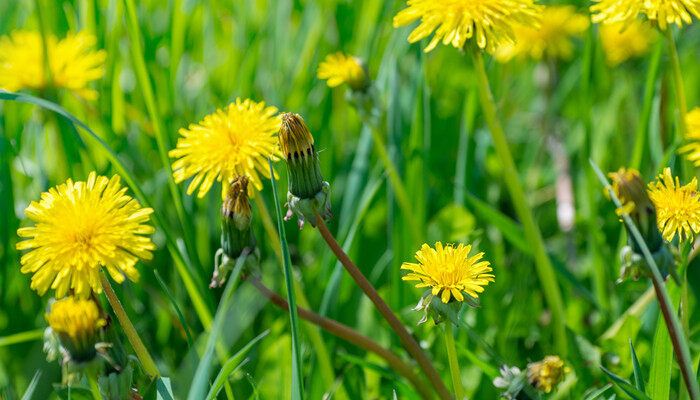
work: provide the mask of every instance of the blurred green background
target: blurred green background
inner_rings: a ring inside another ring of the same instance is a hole
[[[152,120],[134,62],[125,6],[121,0],[5,0],[0,3],[0,36],[17,29],[45,29],[61,38],[70,31],[90,30],[107,53],[104,77],[93,84],[100,97],[87,103],[68,92],[57,92],[52,99],[83,121],[111,146],[151,200],[180,247],[210,310],[215,311],[221,291],[207,288],[220,238],[220,183],[203,200],[182,194],[187,221],[181,226],[168,187],[168,171],[160,160],[155,132],[159,123],[172,149],[179,130],[241,96],[302,114],[315,138],[325,179],[331,183],[334,217],[329,226],[351,257],[421,342],[448,383],[449,373],[441,335],[432,322],[416,327],[421,313],[412,311],[422,292],[401,281],[400,264],[410,260],[423,242],[472,242],[492,264],[496,278],[480,299],[482,308],[467,310],[457,341],[463,379],[470,399],[492,399],[498,395],[491,382],[500,362],[521,367],[554,352],[551,324],[530,253],[502,179],[502,171],[476,101],[471,60],[453,47],[441,46],[427,55],[406,40],[412,27],[392,28],[391,18],[406,4],[402,1],[198,0],[138,1],[137,10],[144,56],[160,122]],[[555,398],[582,398],[585,391],[609,382],[597,366],[601,364],[627,379],[632,373],[628,339],[632,340],[646,376],[670,373],[670,398],[677,399],[680,385],[677,368],[659,367],[663,350],[652,351],[658,311],[655,300],[631,315],[622,314],[647,290],[648,280],[617,283],[622,228],[598,181],[590,180],[589,156],[606,172],[629,164],[640,124],[648,125],[640,171],[649,181],[665,166],[679,167],[684,162],[675,155],[673,86],[664,42],[653,45],[648,56],[610,68],[605,62],[595,24],[587,34],[574,40],[575,57],[550,65],[520,59],[504,65],[487,60],[491,84],[526,194],[545,239],[564,296],[569,342],[566,360],[573,370]],[[56,398],[50,384],[61,380],[59,364],[46,362],[41,339],[46,301],[28,288],[30,276],[19,273],[16,228],[28,225],[23,209],[42,192],[70,177],[82,181],[92,169],[109,176],[116,171],[94,140],[77,140],[71,125],[38,106],[0,100],[0,398],[19,399],[37,370],[42,371],[34,399]],[[139,263],[142,280],[115,288],[163,374],[172,377],[176,398],[184,397],[207,339],[159,230],[153,237],[158,247],[153,260]],[[266,329],[270,331],[230,380],[237,398],[287,398],[291,385],[289,314],[267,303],[252,286],[242,283],[235,293],[221,335],[233,353]],[[305,293],[311,309],[341,321],[406,356],[394,334],[323,244],[317,231],[286,224],[297,286]],[[342,386],[350,398],[375,399],[416,397],[410,386],[377,357],[323,332],[324,351],[309,339],[309,325],[301,323],[304,382],[308,398],[318,399]],[[386,111],[385,142],[409,192],[413,215],[402,214],[373,147],[372,134],[345,99],[345,88],[330,89],[315,74],[320,60],[338,50],[364,58]],[[700,23],[676,32],[689,108],[700,104]],[[256,201],[254,224],[262,256],[263,281],[279,293],[285,293],[276,244],[266,233]],[[688,332],[696,365],[700,351],[700,315],[694,306],[700,290],[700,265],[689,266]],[[574,228],[565,233],[557,223],[557,178],[571,178],[575,211]],[[660,73],[650,81],[654,87],[650,120],[640,120],[648,66],[655,45],[661,50]],[[155,275],[155,270],[166,282],[194,335],[195,346],[190,349],[182,324]],[[321,378],[318,351],[329,352],[336,384],[330,386]],[[286,195],[286,169],[277,162],[279,198]],[[275,215],[269,180],[259,197]],[[557,83],[547,95],[540,80],[555,71]],[[423,236],[413,238],[407,220],[415,220]],[[687,183],[695,172],[687,167],[680,179]],[[587,14],[588,2],[576,2],[582,13]],[[15,340],[23,332],[32,340]]]

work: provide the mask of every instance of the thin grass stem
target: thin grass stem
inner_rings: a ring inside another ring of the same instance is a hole
[[[464,390],[461,379],[460,369],[456,352],[454,337],[454,330],[451,322],[447,321],[445,324],[444,334],[446,347],[454,392],[457,400],[462,400],[464,397]]]
[[[678,53],[670,26],[663,31],[668,43],[669,57],[671,63],[672,71],[676,97],[676,104],[678,111],[678,127],[676,140],[678,141],[682,140],[687,133],[686,119],[687,113],[687,106],[680,63]]]

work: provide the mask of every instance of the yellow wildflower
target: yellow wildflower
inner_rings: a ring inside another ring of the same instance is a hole
[[[564,365],[564,362],[557,356],[546,356],[543,360],[528,364],[527,371],[528,378],[531,384],[537,389],[546,393],[550,393],[563,378],[566,373],[570,372],[570,368]]]
[[[93,300],[81,300],[70,296],[52,303],[45,317],[54,332],[76,361],[85,361],[93,358],[96,353],[94,346],[97,341],[99,330],[106,325],[106,320],[101,317],[97,306]]]
[[[419,263],[403,263],[401,269],[412,271],[401,279],[409,281],[418,281],[416,287],[430,287],[434,296],[441,295],[442,303],[448,303],[453,296],[458,302],[464,301],[463,291],[473,298],[478,298],[479,293],[483,293],[484,287],[495,280],[489,261],[479,261],[485,253],[479,253],[469,258],[472,246],[460,244],[456,247],[450,243],[444,247],[441,242],[437,242],[434,249],[425,243],[415,255]]]
[[[528,24],[517,24],[512,27],[517,39],[515,43],[506,43],[496,48],[495,58],[500,62],[506,62],[517,56],[528,57],[539,61],[544,58],[553,59],[571,59],[574,50],[570,37],[580,35],[589,28],[589,17],[578,13],[573,6],[546,6],[543,12],[539,28]]]
[[[340,85],[346,83],[354,90],[364,90],[367,86],[369,82],[364,69],[362,66],[361,60],[353,56],[347,56],[340,52],[326,56],[324,61],[320,63],[317,73],[319,79],[327,80],[327,85],[332,88]]]
[[[685,156],[689,161],[693,162],[695,166],[700,166],[700,107],[696,107],[688,113],[686,117],[686,124],[687,130],[685,134],[685,139],[691,142],[679,149],[679,152],[684,153],[689,153]]]
[[[602,45],[608,65],[615,66],[629,59],[644,56],[649,50],[650,45],[655,38],[655,33],[651,26],[640,20],[634,20],[628,24],[618,23],[602,24],[599,29]]]
[[[134,266],[139,258],[150,259],[155,246],[149,237],[141,236],[154,233],[154,228],[146,224],[153,209],[140,207],[138,201],[125,194],[127,188],[120,185],[120,178],[116,175],[110,179],[92,172],[86,181],[73,182],[70,178],[67,182],[42,193],[40,202],[31,202],[24,212],[37,225],[18,229],[18,235],[23,238],[31,238],[17,243],[17,250],[33,249],[21,258],[21,273],[32,273],[31,288],[43,295],[49,288],[55,289],[57,298],[66,296],[71,289],[78,299],[87,299],[91,292],[101,293],[100,268],[105,267],[114,280],[120,283],[126,278],[136,282],[140,275]]]
[[[596,23],[602,22],[607,23],[624,22],[622,23],[627,24],[636,19],[638,15],[643,14],[650,20],[656,22],[661,29],[665,30],[669,24],[675,23],[681,28],[683,23],[692,24],[692,15],[700,19],[700,3],[696,0],[592,0],[597,3],[590,7],[592,21]]]
[[[521,24],[535,27],[539,26],[539,17],[540,7],[532,0],[407,0],[407,7],[398,13],[393,20],[394,28],[410,24],[414,21],[420,19],[420,25],[412,31],[408,39],[411,44],[427,37],[434,33],[433,37],[424,52],[429,52],[440,42],[446,45],[450,44],[457,48],[462,49],[468,39],[474,38],[478,47],[492,53],[497,45],[516,42],[518,38],[514,32],[514,25]]]
[[[672,176],[670,168],[665,168],[662,174],[658,176],[657,181],[649,184],[649,195],[656,208],[658,227],[665,239],[671,241],[677,232],[680,241],[691,238],[700,231],[700,197],[697,179],[693,178],[691,182],[684,186],[680,185],[679,179]]]
[[[179,132],[181,136],[178,140],[177,147],[169,152],[169,157],[178,159],[172,164],[174,180],[179,183],[194,176],[186,192],[190,195],[199,187],[197,196],[201,198],[208,192],[215,180],[222,182],[222,199],[225,199],[228,188],[236,176],[247,175],[250,181],[257,190],[262,190],[261,174],[266,178],[271,178],[267,158],[277,161],[281,155],[275,135],[279,129],[281,120],[277,113],[277,108],[270,106],[266,107],[264,102],[255,102],[249,99],[243,101],[239,98],[225,108],[205,117],[199,124],[192,124],[186,129],[182,128]]]
[[[40,32],[18,30],[0,38],[0,88],[10,91],[15,91],[23,89],[32,89],[39,90],[51,87],[67,89],[88,100],[96,99],[99,95],[95,90],[88,88],[88,83],[103,77],[103,64],[106,58],[106,52],[102,50],[91,50],[95,45],[97,41],[96,37],[83,31],[76,34],[70,33],[64,38],[60,40],[54,35],[48,35],[46,39],[46,50],[48,54],[49,73],[46,72],[42,39]]]

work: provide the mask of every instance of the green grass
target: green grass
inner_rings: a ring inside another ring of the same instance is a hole
[[[165,379],[151,385],[139,370],[135,382],[143,393],[164,393],[170,384],[174,398],[283,398],[303,387],[303,398],[317,399],[330,392],[338,398],[418,399],[411,383],[392,370],[380,358],[323,331],[270,304],[244,279],[230,292],[207,288],[220,242],[220,184],[201,199],[184,194],[188,182],[174,184],[167,152],[175,145],[179,131],[241,96],[301,114],[315,137],[324,179],[331,183],[333,218],[327,225],[345,251],[420,342],[448,387],[452,387],[442,333],[430,322],[416,327],[422,313],[413,310],[422,291],[401,280],[400,263],[410,260],[423,242],[471,242],[493,265],[496,282],[486,288],[477,307],[463,310],[455,341],[465,391],[469,399],[494,399],[499,392],[491,383],[502,363],[521,368],[550,354],[563,354],[572,371],[560,391],[542,398],[626,398],[643,390],[652,399],[688,399],[656,298],[626,312],[651,286],[648,278],[616,284],[624,228],[589,164],[591,158],[604,172],[634,165],[648,181],[668,165],[684,184],[697,173],[678,153],[674,69],[662,34],[646,56],[612,68],[606,65],[596,26],[574,42],[575,56],[554,66],[559,81],[548,98],[537,82],[542,66],[524,59],[501,65],[485,54],[483,59],[515,171],[509,176],[496,150],[477,91],[478,74],[470,55],[442,44],[428,54],[421,53],[427,43],[407,43],[411,27],[393,28],[390,21],[406,2],[366,0],[169,0],[0,0],[0,37],[16,29],[41,30],[62,37],[69,31],[92,30],[107,53],[103,78],[91,84],[100,98],[85,103],[67,91],[0,93],[0,398],[59,399],[52,385],[61,381],[60,365],[45,360],[42,340],[48,296],[40,297],[29,288],[30,276],[21,274],[16,229],[30,224],[23,210],[49,188],[71,178],[82,181],[92,169],[103,175],[119,174],[142,205],[154,207],[154,260],[139,262],[140,281],[113,287]],[[286,200],[286,167],[278,161],[276,194],[269,180],[253,206],[253,226],[260,250],[262,280],[274,291],[370,337],[409,363],[411,358],[381,316],[345,272],[315,230],[307,227],[300,231],[292,220],[277,230],[275,210]],[[364,120],[347,101],[344,88],[329,89],[314,73],[325,56],[340,50],[364,58],[384,113],[377,127]],[[678,317],[687,334],[696,376],[700,346],[700,265],[693,259],[684,272],[685,288],[667,284],[672,299],[685,311]],[[700,106],[700,22],[674,31],[688,108]],[[575,222],[572,232],[563,232],[557,223],[555,185],[559,172],[546,141],[554,133],[562,143],[574,192]],[[526,208],[543,236],[540,249],[531,221],[521,219]],[[513,178],[522,184],[523,199],[511,197]],[[560,291],[562,309],[553,313],[550,304],[557,304]],[[574,2],[585,13],[586,1]]]

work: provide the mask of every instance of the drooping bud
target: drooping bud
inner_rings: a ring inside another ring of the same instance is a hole
[[[248,195],[248,178],[244,176],[238,176],[232,182],[222,206],[222,223],[221,248],[217,255],[217,260],[210,287],[218,287],[222,285],[228,273],[233,267],[233,261],[245,253],[247,255],[256,251],[256,240],[251,226],[252,212]],[[219,261],[219,257],[224,259]]]
[[[45,317],[61,345],[66,351],[71,360],[76,363],[83,363],[93,360],[97,354],[96,345],[101,338],[101,331],[106,322],[100,315],[99,309],[92,299],[80,300],[71,296],[54,302]]]
[[[565,374],[569,372],[570,370],[558,356],[546,356],[543,360],[528,364],[527,369],[527,375],[531,385],[537,389],[546,393],[550,393],[555,388],[557,384],[563,380]]]
[[[324,181],[321,174],[319,161],[313,138],[301,116],[294,113],[287,113],[282,116],[282,123],[279,133],[280,147],[284,155],[287,164],[289,175],[289,186],[287,198],[289,210],[284,220],[289,220],[294,213],[298,216],[300,230],[307,219],[314,227],[316,224],[316,215],[320,214],[322,218],[327,219],[331,217],[330,202],[330,184]]]
[[[493,380],[493,385],[503,391],[499,397],[508,400],[529,400],[530,398],[527,394],[526,388],[529,384],[526,372],[521,370],[517,367],[513,366],[502,365],[499,371],[500,375]]]

